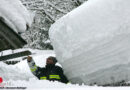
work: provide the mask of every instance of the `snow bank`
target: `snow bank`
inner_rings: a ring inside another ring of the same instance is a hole
[[[25,61],[21,61],[21,62],[15,65],[7,65],[2,62],[0,62],[0,77],[4,78],[3,79],[3,81],[4,82],[0,83],[0,88],[2,84],[5,87],[24,87],[22,88],[26,87],[27,89],[25,90],[62,90],[60,89],[65,90],[88,90],[86,89],[91,90],[129,90],[129,87],[122,88],[120,87],[116,88],[108,87],[103,87],[91,86],[87,86],[83,85],[79,86],[78,84],[74,85],[70,84],[65,84],[55,81],[56,82],[51,82],[47,80],[39,80],[33,75],[32,74],[30,71],[28,66],[26,60]],[[42,67],[43,66],[45,65],[46,58],[49,56],[53,56],[55,55],[53,51],[34,50],[28,49],[32,51],[30,52],[34,52],[36,53],[32,55],[37,65]],[[15,51],[17,51],[17,52],[25,50],[26,49],[19,49]]]
[[[24,62],[22,59],[27,56],[22,56],[24,57],[20,57],[7,60],[8,61],[21,61],[21,62],[15,65],[9,65],[3,64],[5,63],[0,64],[0,77],[1,75],[4,79],[5,80],[7,81],[11,79],[12,80],[16,80],[14,79],[19,80],[28,80],[33,77],[34,77],[30,71],[30,70],[26,61],[26,59]],[[20,52],[28,50],[33,54],[31,55],[29,56],[32,56],[35,61],[36,64],[41,67],[44,67],[46,63],[46,58],[48,58],[50,56],[55,56],[55,55],[54,51],[50,50],[39,50],[35,49],[23,48],[25,49],[20,49],[12,50],[8,49],[10,50],[7,50],[0,52],[0,56],[1,54],[2,56],[11,54]],[[58,63],[55,64],[59,66],[62,67],[62,66]],[[1,74],[2,72],[2,76]],[[10,76],[11,74],[11,78]]]
[[[25,62],[24,64],[26,65],[23,65],[27,67],[23,67],[21,70],[18,66],[9,65],[3,64],[5,63],[0,63],[0,77],[2,77],[4,81],[15,80],[13,81],[20,80],[30,80],[28,79],[33,77],[31,76],[33,76],[30,71],[29,71],[29,68]],[[27,71],[28,69],[28,72],[30,72],[30,73],[26,73],[25,74],[25,69]]]
[[[22,60],[22,58],[17,58],[13,59],[16,60],[21,61],[20,63],[13,65],[8,65],[2,62],[0,62],[0,77],[2,77],[4,81],[15,80],[13,81],[20,80],[25,80],[27,81],[32,78],[36,78],[35,77],[31,72],[26,60],[22,61]],[[27,50],[29,50],[34,54],[32,55],[31,55],[35,61],[36,65],[41,67],[45,66],[46,62],[46,58],[49,56],[55,56],[54,52],[50,50],[46,51],[44,50],[40,50],[24,49],[18,49],[13,51],[16,52]],[[6,50],[5,52],[10,54],[9,51],[8,49],[8,51]],[[12,58],[11,60],[13,60]],[[33,53],[34,52],[36,53]]]
[[[63,67],[67,76],[72,82],[73,83],[77,83],[94,84],[92,83],[103,84],[114,83],[119,81],[126,80],[126,81],[130,80],[130,15],[130,0],[87,0],[89,1],[85,3],[60,19],[54,24],[51,27],[49,32],[50,38],[54,47],[55,52],[58,59],[60,63]]]
[[[86,86],[82,85],[82,87],[78,85],[66,84],[68,85],[55,81],[56,82],[51,82],[47,80],[39,80],[31,73],[28,65],[26,59],[25,61],[21,61],[21,62],[15,65],[9,65],[5,64],[2,62],[0,62],[0,77],[4,78],[3,79],[3,80],[2,84],[0,82],[0,88],[1,86],[2,85],[4,85],[4,87],[27,87],[27,90],[50,90],[55,89],[57,90],[60,89],[58,90],[65,89],[65,90],[72,89],[70,90],[74,89],[79,88],[77,89],[86,88]],[[36,50],[28,49],[32,52],[36,52],[32,56],[38,67],[39,66],[41,67],[45,66],[46,60],[47,57],[50,56],[55,56],[54,51],[48,50],[49,51],[40,50]],[[18,50],[14,50],[18,52],[21,51],[26,50],[24,49],[16,49]],[[6,54],[8,51],[6,52],[5,50]]]
[[[4,21],[13,29],[17,32],[23,32],[27,29],[27,25],[30,26],[31,26],[32,21],[33,19],[33,15],[24,7],[20,1],[21,0],[1,0],[0,3],[0,17],[4,18]]]

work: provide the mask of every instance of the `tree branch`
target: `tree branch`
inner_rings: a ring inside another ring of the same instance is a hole
[[[48,4],[60,12],[64,14],[67,14],[67,12],[63,11],[63,10],[57,7],[53,4],[49,2],[46,3]]]

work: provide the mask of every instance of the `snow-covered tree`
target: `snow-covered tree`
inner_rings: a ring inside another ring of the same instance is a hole
[[[29,9],[27,10],[35,11],[35,19],[33,24],[29,31],[28,31],[23,34],[22,35],[25,40],[27,40],[28,44],[26,47],[41,49],[52,49],[52,47],[49,40],[48,31],[51,25],[52,24],[58,19],[69,12],[73,9],[77,7],[83,3],[84,1],[88,1],[86,0],[20,0],[23,2],[23,6],[24,5]]]

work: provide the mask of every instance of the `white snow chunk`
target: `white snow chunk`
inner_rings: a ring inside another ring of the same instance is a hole
[[[130,15],[130,0],[88,0],[88,1],[76,9],[66,15],[54,23],[51,27],[49,33],[51,41],[57,56],[58,60],[63,67],[66,75],[67,75],[68,79],[73,83],[77,83],[82,84],[80,83],[91,84],[95,83],[100,84],[105,84],[119,82],[123,80],[127,81],[130,80]]]
[[[16,32],[24,32],[27,28],[28,25],[30,28],[33,18],[33,14],[26,9],[25,6],[23,6],[20,0],[1,0],[0,3],[0,17],[4,18],[4,22],[8,25]]]

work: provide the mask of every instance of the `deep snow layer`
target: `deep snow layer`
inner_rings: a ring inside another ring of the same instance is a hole
[[[128,81],[129,79],[130,81],[130,16],[129,18],[130,12],[130,0],[87,0],[89,1],[85,3],[76,9],[64,16],[51,26],[49,33],[56,55],[59,61],[63,67],[68,78],[74,83],[78,83],[93,84],[93,83],[102,84],[112,83],[124,80]]]
[[[50,82],[46,80],[39,80],[33,76],[29,69],[28,65],[27,64],[26,59],[25,61],[21,61],[21,62],[15,65],[7,65],[2,62],[0,62],[0,77],[4,78],[3,79],[3,81],[4,82],[0,83],[0,88],[2,84],[3,85],[5,86],[3,87],[27,87],[27,89],[25,90],[129,90],[129,87],[115,87],[117,88],[109,87],[103,87],[91,86],[87,86],[83,85],[79,86],[78,84],[74,85],[70,84],[65,84],[57,82]],[[35,61],[38,66],[43,67],[45,64],[46,58],[49,56],[55,56],[54,52],[52,51],[37,50],[33,50],[29,49],[32,53],[36,53],[31,56],[33,57]],[[20,50],[16,50],[13,52],[17,52],[25,50],[23,49],[18,49]],[[8,51],[4,51],[6,52],[6,54],[11,52]],[[14,59],[16,60],[20,60],[20,58],[16,58],[18,59]],[[9,88],[8,90],[10,90]]]
[[[0,17],[4,18],[4,21],[12,28],[17,32],[23,32],[27,29],[27,25],[30,26],[31,26],[31,25],[33,18],[33,14],[28,11],[25,7],[26,6],[23,6],[20,0],[0,0]]]
[[[55,90],[59,90],[57,89],[61,90],[62,89],[69,90],[78,89],[76,90],[82,89],[84,90],[85,88],[89,88],[88,86],[84,86],[84,85],[81,86],[77,85],[67,84],[67,85],[62,83],[56,82],[52,82],[45,80],[39,80],[31,73],[28,65],[26,60],[25,60],[15,65],[8,65],[2,62],[0,62],[0,77],[4,78],[3,79],[3,80],[2,84],[0,82],[0,88],[1,86],[2,85],[4,85],[4,87],[27,87],[27,90],[53,90],[51,89]],[[34,60],[37,65],[38,66],[42,67],[45,66],[46,60],[47,57],[50,56],[55,56],[54,51],[49,51],[51,50],[46,51],[42,50],[23,49],[17,49],[19,50],[14,50],[14,52],[18,52],[26,50],[30,50],[33,54],[32,56]],[[10,50],[5,50],[7,51],[2,52],[7,55],[10,54],[11,54]],[[10,59],[13,60],[20,60],[23,58],[17,58],[15,59]],[[59,65],[58,62],[57,65]]]

